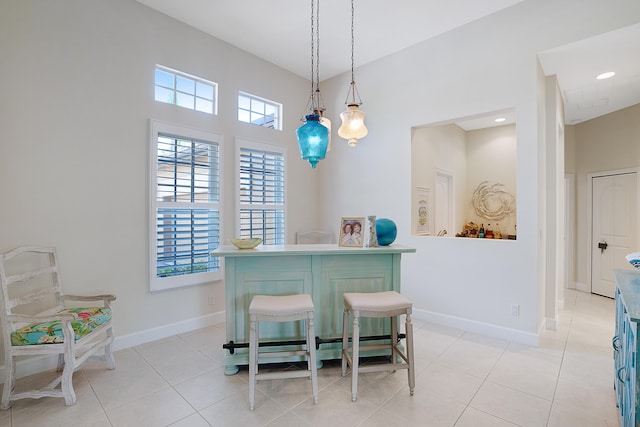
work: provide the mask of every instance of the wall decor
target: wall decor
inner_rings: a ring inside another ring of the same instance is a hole
[[[474,191],[472,198],[472,203],[477,215],[490,220],[501,220],[515,211],[516,202],[514,196],[506,190],[504,185],[500,183],[489,184],[489,181],[482,181]]]
[[[431,235],[431,189],[426,187],[416,187],[415,192],[416,192],[416,196],[414,200],[417,200],[417,218],[415,232],[420,235]]]
[[[339,246],[358,247],[363,247],[364,238],[362,229],[365,222],[365,217],[341,217],[339,236]]]

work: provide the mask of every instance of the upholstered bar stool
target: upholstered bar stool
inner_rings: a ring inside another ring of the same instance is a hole
[[[314,306],[310,295],[306,294],[280,296],[256,295],[252,298],[249,308],[250,325],[249,354],[249,398],[250,410],[254,411],[255,403],[255,387],[258,380],[311,377],[314,404],[318,403],[318,392],[314,320]],[[259,352],[259,322],[288,322],[304,320],[306,324],[306,350]],[[307,356],[307,370],[289,370],[280,372],[258,373],[258,364],[261,359],[288,356],[299,356],[302,355]]]
[[[362,293],[344,293],[343,333],[342,340],[342,376],[346,376],[347,366],[351,366],[352,383],[351,387],[353,403],[357,398],[358,373],[381,371],[394,371],[400,369],[407,369],[410,395],[414,395],[415,381],[413,350],[413,326],[411,322],[412,302],[395,291],[384,291],[386,292]],[[359,325],[360,317],[381,318],[389,317],[391,321],[391,340],[389,344],[375,344],[363,346],[363,350],[378,350],[387,349],[391,351],[391,363],[359,366],[360,348],[360,336]],[[406,349],[403,351],[398,340],[397,319],[398,315],[406,315]],[[351,346],[349,346],[349,313],[353,314],[353,329]],[[398,355],[405,363],[398,363]]]

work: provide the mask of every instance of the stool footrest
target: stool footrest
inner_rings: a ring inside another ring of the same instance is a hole
[[[287,371],[264,373],[260,373],[255,375],[255,379],[258,380],[284,379],[311,377],[311,371],[305,370],[299,370],[297,371]]]
[[[258,354],[258,358],[259,360],[265,358],[271,358],[287,356],[309,356],[309,352],[307,351],[301,350],[299,351],[290,351],[268,352],[259,352]]]
[[[393,371],[403,369],[409,369],[408,364],[402,363],[397,363],[395,364],[369,365],[363,366],[358,366],[358,371],[361,373],[375,372],[384,371]]]

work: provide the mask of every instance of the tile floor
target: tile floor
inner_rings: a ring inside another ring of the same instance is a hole
[[[78,400],[74,406],[66,407],[61,399],[20,400],[9,410],[0,412],[0,426],[73,426],[92,427],[115,426],[327,426],[445,426],[468,427],[497,426],[540,426],[577,427],[618,425],[613,387],[612,339],[614,302],[610,299],[568,290],[558,330],[546,332],[537,348],[427,323],[415,321],[416,388],[414,397],[409,396],[405,372],[361,374],[358,401],[351,403],[349,377],[341,378],[339,364],[330,363],[319,371],[319,405],[312,405],[309,379],[263,381],[258,384],[256,411],[248,411],[248,370],[243,368],[236,376],[223,376],[224,325],[218,325],[116,352],[117,370],[109,371],[98,364],[88,364],[73,376]],[[41,380],[51,372],[26,378],[22,381]]]

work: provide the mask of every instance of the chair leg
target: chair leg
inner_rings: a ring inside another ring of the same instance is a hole
[[[74,405],[76,402],[76,395],[74,390],[72,381],[73,377],[74,368],[75,354],[70,348],[65,348],[65,361],[63,370],[61,378],[61,388],[63,396],[65,400],[65,404],[68,406]]]
[[[57,365],[57,369],[56,367],[57,372],[62,372],[64,368],[64,353],[60,353],[58,356]]]
[[[414,354],[413,331],[413,325],[411,319],[411,314],[407,313],[406,318],[405,324],[406,334],[406,354],[408,366],[408,378],[410,393],[410,395],[414,396],[415,382],[415,375]]]
[[[352,373],[351,371],[352,379],[352,402],[355,402],[357,399],[357,384],[358,380],[359,360],[359,317],[354,313],[353,329],[352,344]]]
[[[312,389],[314,404],[318,404],[318,391],[317,368],[316,354],[315,343],[315,332],[313,315],[311,312],[307,320],[307,349],[309,353],[308,360],[308,365],[311,370],[311,375]]]
[[[2,401],[0,405],[0,409],[5,410],[11,408],[11,402],[10,398],[15,386],[15,373],[16,369],[15,358],[10,355],[6,354],[5,357],[5,366],[6,372],[4,385],[3,390]]]
[[[348,340],[349,322],[349,312],[345,307],[343,314],[343,325],[342,344],[342,348],[341,371],[341,376],[346,376],[347,364],[347,353],[349,349]]]
[[[256,383],[255,379],[257,367],[257,361],[258,343],[256,319],[254,316],[251,316],[250,321],[249,355],[249,400],[250,410],[253,411],[255,407],[255,387]]]
[[[105,358],[106,364],[108,369],[113,370],[116,366],[112,348],[113,342],[114,332],[112,327],[107,330],[107,335],[110,339],[110,343],[106,345],[104,350],[105,352]]]

